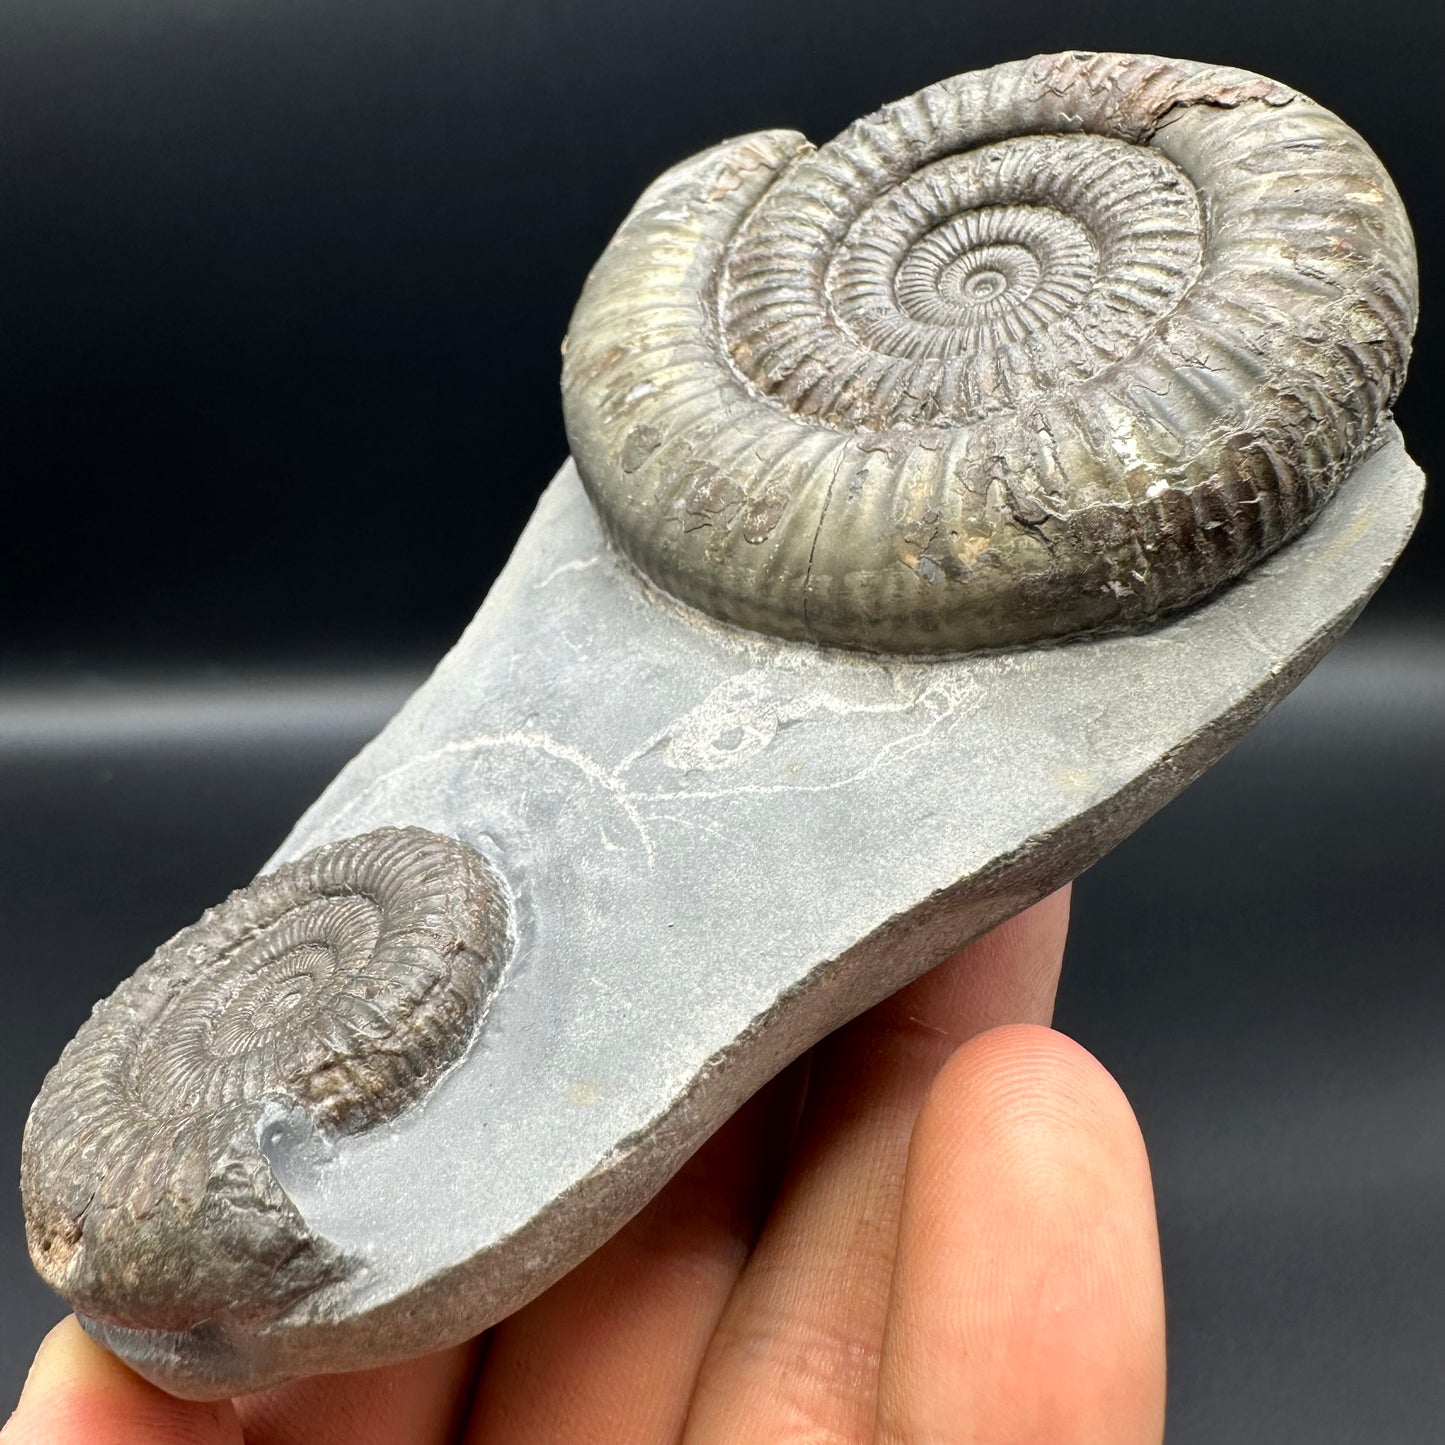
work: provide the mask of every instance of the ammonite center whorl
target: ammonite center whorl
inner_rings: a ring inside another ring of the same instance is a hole
[[[1417,307],[1410,225],[1386,172],[1361,138],[1328,111],[1272,81],[1245,72],[1144,56],[1068,53],[958,76],[880,110],[817,151],[792,131],[761,132],[707,151],[662,176],[642,197],[589,277],[570,329],[562,384],[569,437],[580,474],[615,542],[664,590],[725,620],[794,639],[909,653],[1013,645],[1146,621],[1203,597],[1297,534],[1372,446],[1403,379]]]
[[[209,1319],[273,1314],[335,1273],[339,1263],[311,1238],[269,1170],[259,1140],[266,1114],[301,1109],[322,1132],[356,1131],[394,1117],[426,1094],[472,1039],[508,950],[509,914],[502,883],[486,862],[461,842],[416,828],[387,828],[325,846],[241,889],[168,942],[93,1012],[47,1078],[26,1125],[21,1186],[32,1258],[43,1277],[83,1312],[115,1323],[175,1330]]]

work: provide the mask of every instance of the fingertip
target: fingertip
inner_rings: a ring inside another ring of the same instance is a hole
[[[945,1157],[958,1146],[975,1150],[984,1142],[998,1148],[1022,1167],[1031,1161],[1047,1166],[1063,1147],[1085,1142],[1108,1155],[1111,1161],[1148,1174],[1147,1153],[1133,1110],[1114,1078],[1084,1046],[1048,1026],[1025,1023],[996,1026],[974,1037],[957,1050],[936,1077],[914,1131],[914,1150],[940,1151]],[[970,1133],[966,1140],[959,1131],[965,1123]]]
[[[142,1440],[148,1445],[241,1445],[240,1431],[229,1403],[188,1402],[175,1399],[138,1376],[88,1336],[75,1317],[70,1315],[49,1331],[40,1344],[13,1415],[1,1434],[6,1445],[129,1445]]]
[[[1015,1025],[991,1029],[961,1047],[938,1076],[914,1128],[880,1402],[882,1438],[1006,1438],[1019,1441],[1154,1442],[1162,1432],[1164,1377],[1162,1274],[1147,1152],[1131,1107],[1108,1071],[1081,1046],[1047,1027]]]
[[[30,1368],[22,1394],[22,1401],[30,1391],[49,1392],[59,1388],[102,1388],[136,1379],[133,1373],[88,1335],[73,1314],[58,1322],[43,1338]]]
[[[111,1366],[119,1364],[85,1334],[77,1319],[72,1315],[62,1319],[45,1334],[29,1367],[16,1408],[3,1433],[4,1441],[38,1438],[30,1433],[28,1423],[43,1412],[48,1415],[65,1407],[65,1402],[74,1395],[106,1389],[109,1384]]]
[[[1131,1105],[1110,1072],[1082,1045],[1051,1028],[1023,1023],[990,1029],[959,1049],[937,1077],[914,1130],[907,1188],[912,1194],[912,1216],[917,1227],[952,1229],[961,1205],[979,1210],[979,1190],[987,1189],[982,1221],[997,1232],[996,1267],[1003,1268],[1023,1251],[1041,1257],[1069,1252],[1076,1270],[1083,1267],[1086,1243],[1100,1252],[1103,1273],[1089,1283],[1095,1292],[1109,1285],[1128,1294],[1131,1304],[1153,1299],[1160,1271],[1151,1172],[1145,1143]]]
[[[1003,1024],[1024,1021],[1047,1024],[1052,1015],[1068,929],[1071,887],[1066,885],[964,946],[960,951],[879,1006],[878,1013],[885,1019],[901,1017],[926,1024],[956,1045],[973,1035]]]
[[[1064,884],[1001,926],[999,932],[1016,924],[1032,931],[1062,950],[1070,917],[1072,894],[1072,881]]]
[[[57,1352],[65,1350],[71,1329],[80,1329],[74,1316],[66,1316],[50,1328],[40,1342],[22,1385],[21,1400],[34,1383],[44,1378],[53,1368],[51,1361],[55,1359]]]

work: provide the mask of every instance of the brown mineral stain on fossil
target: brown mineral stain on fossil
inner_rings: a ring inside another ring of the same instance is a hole
[[[589,278],[570,327],[562,394],[577,468],[614,541],[662,589],[729,622],[795,639],[887,651],[946,652],[1033,642],[1144,623],[1205,597],[1300,532],[1376,442],[1404,376],[1417,306],[1413,236],[1392,182],[1366,143],[1332,113],[1276,82],[1246,72],[1157,57],[1070,52],[954,77],[877,111],[816,151],[796,132],[764,131],[704,152],[663,175],[640,199]]]
[[[114,1323],[174,1331],[219,1318],[269,1318],[344,1271],[345,1262],[311,1234],[273,1176],[260,1144],[267,1117],[301,1109],[322,1133],[358,1132],[392,1118],[425,1096],[473,1038],[510,946],[509,911],[503,886],[488,864],[463,843],[415,828],[387,828],[324,846],[241,889],[168,942],[93,1012],[45,1081],[27,1122],[22,1159],[22,1191],[31,1256],[41,1276],[83,1313]]]

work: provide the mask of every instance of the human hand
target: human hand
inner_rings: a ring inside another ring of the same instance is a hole
[[[179,1402],[137,1377],[66,1320],[43,1343],[2,1445],[433,1445],[460,1439],[470,1445],[830,1442],[925,1442],[929,1445],[1157,1445],[1163,1434],[1164,1338],[1161,1270],[1147,1158],[1132,1111],[1112,1079],[1083,1049],[1048,1028],[1067,927],[1067,889],[1022,914],[829,1038],[740,1110],[636,1219],[566,1278],[477,1341],[394,1367],[300,1381],[220,1405]]]

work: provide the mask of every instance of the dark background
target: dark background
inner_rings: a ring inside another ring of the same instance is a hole
[[[976,0],[649,0],[8,0],[0,9],[0,602],[0,975],[9,991],[0,1050],[0,1158],[14,1162],[28,1098],[90,1004],[167,935],[253,873],[295,816],[453,639],[480,600],[565,447],[557,398],[558,346],[584,273],[644,183],[670,163],[731,133],[788,125],[823,141],[861,113],[950,73],[1061,47],[1124,48],[1238,64],[1284,79],[1340,112],[1372,142],[1398,181],[1420,238],[1424,320],[1399,420],[1428,473],[1442,460],[1438,78],[1445,13],[1425,4]],[[1172,1441],[1438,1441],[1445,1432],[1445,1070],[1435,1045],[1445,985],[1440,963],[1445,587],[1439,509],[1428,509],[1416,541],[1351,640],[1242,749],[1082,881],[1059,1022],[1101,1055],[1135,1099],[1155,1161],[1171,1300]],[[0,1409],[58,1305],[28,1272],[14,1193],[0,1194]]]
[[[1445,190],[1437,183],[1442,7],[1417,3],[1107,0],[1059,5],[1048,0],[648,0],[6,0],[0,12],[0,375],[6,484],[4,650],[13,666],[50,669],[62,655],[84,665],[402,656],[445,646],[480,600],[545,480],[566,455],[557,397],[558,347],[583,276],[642,187],[665,166],[732,133],[788,125],[822,141],[879,104],[951,73],[1062,47],[1130,49],[1234,63],[1278,77],[1339,111],[1371,141],[1395,176],[1418,228],[1427,319],[1400,414],[1418,458],[1434,473],[1443,447],[1440,341],[1429,325]],[[1417,616],[1444,601],[1441,525],[1434,515],[1385,604]]]

